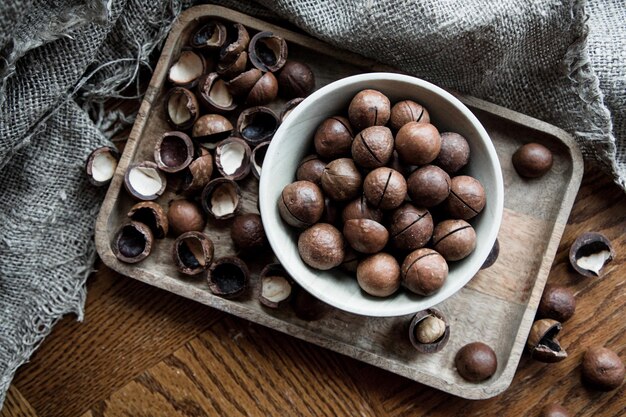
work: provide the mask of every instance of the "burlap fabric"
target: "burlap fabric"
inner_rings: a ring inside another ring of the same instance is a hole
[[[164,36],[173,17],[188,4],[173,0],[55,0],[5,0],[0,11],[0,172],[0,405],[16,368],[26,361],[61,315],[73,311],[81,320],[85,294],[84,285],[95,257],[92,241],[93,223],[104,192],[90,187],[83,174],[84,160],[92,149],[105,143],[119,125],[133,120],[116,112],[102,113],[103,99],[132,94],[137,73],[150,69],[156,55],[152,53]],[[575,0],[495,1],[417,0],[409,2],[364,0],[262,0],[258,3],[221,0],[223,4],[263,18],[277,16],[330,43],[369,56],[446,87],[474,95],[551,122],[575,135],[587,159],[615,177],[620,186],[626,187],[626,27],[626,11],[621,0]]]

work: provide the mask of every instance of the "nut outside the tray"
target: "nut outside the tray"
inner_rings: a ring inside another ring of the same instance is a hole
[[[85,170],[91,183],[96,186],[103,186],[108,184],[112,179],[118,164],[120,156],[116,148],[106,146],[104,147],[100,147],[91,152],[87,159],[85,166]]]
[[[534,322],[529,335],[526,346],[530,353],[532,358],[539,361],[549,363],[559,362],[567,357],[567,352],[561,346],[556,337],[562,328],[561,323],[551,319],[541,319]]]
[[[279,121],[278,117],[272,110],[267,107],[261,106],[246,108],[240,115],[237,121],[237,130],[240,136],[252,146],[254,146],[262,142],[270,140],[277,129],[279,125]]]
[[[569,252],[569,257],[570,263],[576,272],[587,277],[601,277],[603,274],[603,268],[615,258],[615,252],[609,240],[604,235],[594,232],[588,232],[579,236],[572,245]]]
[[[450,332],[450,327],[448,322],[440,311],[432,309],[423,310],[415,314],[410,323],[409,328],[409,339],[414,348],[421,353],[436,353],[443,349],[449,340]]]
[[[259,180],[262,172],[262,167],[268,147],[269,147],[270,141],[266,141],[262,142],[255,146],[252,152],[250,160],[251,164],[251,170],[254,176]]]
[[[248,287],[250,274],[247,265],[238,257],[229,256],[216,259],[209,268],[207,273],[207,277],[209,288],[213,294],[226,298],[235,298],[243,294]]]
[[[215,164],[221,175],[225,178],[237,181],[243,179],[249,174],[251,166],[251,150],[248,144],[242,139],[235,137],[230,137],[217,144],[215,151]]]

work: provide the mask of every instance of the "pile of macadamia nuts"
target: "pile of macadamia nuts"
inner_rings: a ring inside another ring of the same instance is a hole
[[[421,296],[433,294],[443,286],[448,275],[448,263],[463,260],[475,249],[476,233],[469,221],[482,211],[486,203],[485,189],[476,178],[458,173],[470,162],[470,148],[464,136],[454,132],[440,132],[430,121],[428,110],[413,100],[402,100],[392,105],[388,97],[373,88],[357,92],[350,102],[346,117],[338,115],[327,118],[317,128],[313,136],[314,153],[304,158],[298,166],[295,181],[284,188],[278,202],[281,218],[290,225],[301,230],[298,241],[298,250],[303,261],[312,268],[326,270],[338,267],[356,273],[358,284],[368,294],[378,297],[391,296],[402,286]]]

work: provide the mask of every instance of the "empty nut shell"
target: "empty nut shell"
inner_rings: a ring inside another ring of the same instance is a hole
[[[278,76],[279,94],[286,99],[290,99],[298,97],[307,97],[315,88],[315,78],[311,68],[307,65],[298,61],[288,60],[280,71]]]
[[[268,31],[264,31],[254,35],[249,44],[249,55],[251,63],[257,68],[265,72],[276,72],[284,66],[287,58],[288,50],[286,41],[282,38]]]
[[[455,357],[455,365],[459,374],[466,380],[470,382],[481,382],[491,377],[497,371],[497,358],[492,348],[481,342],[473,342],[462,347],[457,353]]]
[[[397,208],[403,203],[407,195],[407,184],[405,179],[399,172],[387,167],[381,167],[370,172],[366,177],[363,183],[363,191],[368,201],[372,206],[386,210]]]
[[[391,243],[394,248],[406,251],[411,251],[423,247],[430,239],[432,235],[434,227],[432,217],[429,211],[423,208],[419,208],[409,203],[405,203],[391,214],[389,230],[391,237]]]
[[[203,231],[206,222],[203,214],[199,206],[194,202],[184,199],[178,199],[170,202],[167,216],[171,232],[175,237],[190,231]]]
[[[389,238],[389,234],[386,228],[381,224],[373,220],[367,219],[353,219],[345,222],[343,232],[345,238],[353,249],[361,253],[372,254],[379,252],[385,247]]]
[[[193,125],[192,134],[193,139],[200,144],[200,145],[209,149],[214,149],[219,142],[229,137],[233,131],[233,127],[229,120],[223,116],[218,114],[208,114],[200,117]]]
[[[112,179],[118,164],[119,158],[119,152],[114,148],[106,146],[104,147],[100,147],[91,152],[86,161],[85,170],[88,176],[90,183],[96,186],[102,186],[108,184]]]
[[[178,86],[185,87],[191,87],[195,86],[198,80],[206,71],[207,67],[207,63],[204,57],[192,51],[187,50],[183,50],[178,59],[170,68],[168,74],[168,78],[170,82]]]
[[[175,173],[184,169],[190,164],[193,159],[194,153],[194,146],[189,136],[182,132],[176,131],[164,133],[157,141],[155,145],[154,158],[157,165],[160,170],[170,173]]]
[[[582,363],[582,374],[584,382],[589,386],[600,391],[610,391],[619,388],[623,383],[626,372],[624,364],[618,355],[613,351],[604,347],[592,347],[585,352]]]
[[[451,178],[450,193],[444,204],[446,211],[454,218],[468,220],[479,214],[485,206],[486,202],[485,190],[480,182],[476,179],[470,176],[461,175]]]
[[[202,104],[207,111],[211,113],[227,113],[233,111],[237,106],[232,95],[228,89],[224,80],[217,73],[213,72],[205,75],[200,78],[197,87],[198,95]]]
[[[574,314],[576,306],[575,296],[572,290],[565,287],[553,285],[547,285],[544,290],[538,307],[537,314],[538,318],[548,318],[553,319],[562,323],[570,319]]]
[[[309,181],[297,181],[285,186],[278,201],[278,208],[282,219],[291,226],[302,228],[308,227],[319,221],[324,212],[324,197],[318,186]]]
[[[323,173],[326,166],[325,162],[321,161],[317,155],[313,154],[305,157],[300,163],[296,171],[296,179],[299,181],[303,180],[312,182],[321,187],[321,178]]]
[[[266,244],[266,237],[262,221],[259,214],[247,213],[235,217],[231,227],[231,238],[235,246],[239,249],[245,251],[250,251],[254,249],[262,249]]]
[[[334,226],[324,223],[317,223],[300,234],[298,241],[298,247],[299,253],[303,261],[308,265],[313,268],[321,270],[327,270],[340,265],[343,261],[345,253],[344,248],[345,244],[342,234]]]
[[[431,163],[439,154],[441,146],[441,139],[438,131],[436,127],[429,123],[409,122],[402,127],[397,133],[395,140],[395,146],[401,160],[411,165],[422,165]]]
[[[353,138],[353,131],[349,121],[345,117],[339,116],[336,116],[325,119],[317,128],[314,137],[314,144],[316,152],[322,157],[330,159],[346,156],[350,154]]]
[[[171,126],[180,130],[186,130],[192,127],[195,122],[198,118],[200,113],[199,103],[195,95],[188,89],[181,87],[175,87],[170,89],[165,100],[166,106],[166,117]]]
[[[513,154],[512,161],[514,167],[520,176],[528,178],[537,178],[542,176],[548,172],[551,168],[553,163],[553,158],[552,153],[549,149],[542,145],[537,143],[529,143],[522,146]]]
[[[224,178],[231,179],[236,181],[244,178],[249,174],[251,167],[250,159],[251,157],[251,150],[248,144],[242,139],[234,137],[230,137],[218,143],[215,149],[215,164],[219,172]]]
[[[352,219],[371,219],[381,224],[383,217],[383,211],[375,208],[368,204],[363,194],[362,196],[346,204],[342,212],[342,219],[344,223]]]
[[[237,122],[237,130],[240,136],[252,146],[271,139],[273,135],[278,128],[279,124],[279,120],[276,114],[269,108],[261,106],[256,106],[244,110],[240,115]]]
[[[541,319],[534,322],[529,335],[526,346],[533,359],[543,362],[550,363],[559,362],[567,357],[566,351],[562,349],[556,337],[562,328],[561,323],[551,319]]]
[[[128,167],[124,177],[124,182],[126,190],[135,198],[146,201],[154,200],[160,196],[165,190],[167,182],[164,174],[160,172],[156,163],[149,161],[145,161],[132,164]]]
[[[397,103],[391,108],[390,123],[391,128],[397,131],[406,124],[410,122],[416,122],[429,123],[430,119],[429,114],[425,107],[411,100],[404,100]]]
[[[351,149],[352,157],[356,163],[362,167],[371,169],[381,167],[388,163],[393,153],[394,147],[394,139],[390,129],[385,126],[371,126],[358,133],[352,142]]]
[[[200,26],[191,36],[189,43],[193,48],[202,49],[218,49],[222,47],[226,40],[227,34],[226,26],[220,22],[213,20]]]
[[[153,234],[147,225],[136,221],[132,221],[123,225],[116,234],[112,246],[112,250],[117,259],[126,263],[137,263],[148,257],[151,252],[153,241]]]
[[[389,254],[381,252],[368,257],[359,262],[356,273],[358,283],[361,289],[370,295],[377,297],[388,297],[397,291],[400,286],[400,269],[395,258]]]
[[[429,208],[437,205],[443,202],[449,196],[451,184],[451,180],[448,174],[440,168],[434,165],[425,165],[413,171],[407,180],[408,193],[411,199],[416,205]]]
[[[273,263],[264,267],[260,274],[261,289],[259,296],[259,302],[265,306],[274,309],[278,308],[285,302],[289,301],[291,297],[293,281],[281,265],[277,263]]]
[[[213,171],[213,158],[208,150],[202,147],[199,148],[200,155],[190,163],[186,169],[182,171],[181,190],[186,193],[194,193],[199,190],[200,190],[210,181]]]
[[[213,260],[214,252],[214,247],[213,243],[209,237],[203,233],[195,231],[192,231],[181,234],[175,241],[172,248],[172,255],[174,263],[177,267],[178,271],[186,275],[196,275],[206,270],[210,265]]]
[[[402,284],[412,292],[423,296],[427,296],[439,290],[443,285],[448,275],[448,266],[444,258],[437,251],[427,248],[421,248],[410,253],[404,260],[401,266],[401,270]]]
[[[262,142],[255,146],[252,151],[251,158],[251,170],[254,176],[259,180],[262,172],[262,167],[270,142],[271,141],[265,141],[267,142]]]
[[[576,272],[587,277],[601,277],[604,273],[603,268],[615,258],[615,252],[608,238],[600,233],[588,232],[581,235],[576,239],[570,248],[569,255],[570,263]]]
[[[440,167],[449,174],[454,174],[462,168],[469,162],[470,154],[470,149],[467,140],[460,134],[452,132],[443,132],[440,134],[441,140],[441,148],[439,154],[433,163]]]
[[[163,238],[167,235],[169,228],[169,223],[165,212],[160,205],[152,201],[147,201],[145,202],[140,202],[131,207],[127,215],[130,219],[144,224],[148,226],[152,232],[155,238],[159,239]]]
[[[421,353],[435,353],[443,349],[449,339],[450,331],[450,327],[442,313],[433,308],[417,312],[410,322],[409,329],[409,339],[416,350]]]
[[[214,261],[209,268],[207,273],[207,277],[209,288],[213,294],[226,298],[235,298],[242,295],[248,287],[249,283],[249,270],[246,264],[239,257],[221,257]]]
[[[235,24],[226,25],[227,34],[226,39],[220,51],[220,61],[227,62],[232,62],[237,59],[237,58],[241,52],[245,51],[249,44],[250,38],[246,29],[241,23],[233,23]]]
[[[374,125],[383,126],[387,123],[390,117],[391,108],[389,99],[379,91],[371,89],[366,89],[356,94],[349,104],[348,113],[351,125],[358,131]]]
[[[360,193],[363,180],[361,175],[352,159],[346,158],[339,158],[328,163],[325,168],[321,179],[322,187],[327,196],[336,201],[346,201],[356,198]]]
[[[476,248],[476,233],[473,227],[464,220],[451,219],[442,221],[434,227],[432,239],[433,243],[433,248],[441,254],[447,261],[458,261],[468,256]]]
[[[274,75],[268,72],[262,75],[260,79],[257,81],[249,92],[245,102],[249,106],[255,106],[267,104],[273,101],[277,97],[278,91],[278,84]]]
[[[241,190],[235,181],[224,178],[218,178],[209,182],[202,191],[201,199],[203,210],[217,220],[221,220],[234,217],[240,209],[242,199]]]

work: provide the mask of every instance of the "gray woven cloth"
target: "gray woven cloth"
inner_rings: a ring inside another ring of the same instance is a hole
[[[83,173],[84,160],[93,148],[109,143],[107,137],[129,118],[117,112],[103,113],[101,104],[106,98],[133,94],[137,74],[150,70],[155,54],[151,54],[165,35],[174,16],[189,4],[175,0],[4,0],[0,12],[0,284],[0,406],[16,368],[26,361],[62,315],[73,312],[81,319],[85,295],[85,283],[95,256],[92,241],[93,225],[104,191],[89,186]],[[575,136],[588,160],[614,177],[622,189],[626,187],[626,50],[626,11],[621,0],[506,0],[496,2],[443,0],[402,1],[386,0],[262,0],[258,3],[222,0],[223,4],[263,18],[277,16],[330,43],[369,56],[446,87],[509,107],[562,127]]]

